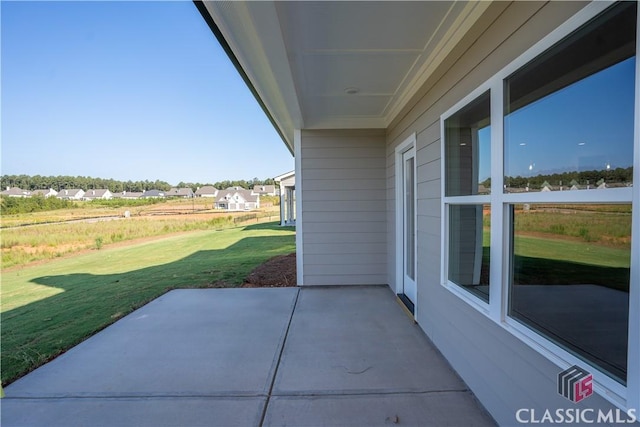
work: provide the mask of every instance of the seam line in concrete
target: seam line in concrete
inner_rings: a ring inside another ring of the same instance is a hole
[[[128,399],[132,400],[137,399],[143,400],[160,399],[234,399],[248,398],[250,399],[257,398],[266,398],[267,394],[262,393],[258,394],[172,394],[142,395],[138,394],[132,395],[77,395],[55,396],[20,396],[4,397],[2,401],[19,400],[81,400],[85,399],[89,400],[94,399]]]
[[[359,396],[409,395],[460,393],[469,393],[470,389],[454,389],[452,390],[435,390],[413,391],[402,390],[390,391],[379,391],[345,392],[341,391],[329,392],[274,393],[268,395],[263,393],[253,394],[184,394],[132,395],[77,395],[55,396],[16,396],[3,398],[4,401],[15,400],[81,400],[85,399],[89,400],[94,399],[137,399],[141,400],[162,399],[230,399],[282,397],[300,398],[309,397]]]
[[[297,307],[298,300],[300,293],[301,289],[297,287],[297,291],[287,326],[285,332],[284,336],[278,356],[276,365],[268,392],[266,398],[263,409],[260,419],[259,426],[261,427],[263,426],[273,389],[277,376],[285,346],[287,341],[290,328],[295,311]]]
[[[360,391],[348,392],[341,391],[329,392],[311,392],[289,393],[274,393],[271,397],[289,397],[293,398],[316,397],[354,396],[373,396],[396,395],[416,395],[439,394],[469,393],[470,389],[455,389],[451,390],[435,390],[413,391],[404,391],[400,390],[388,391],[366,391],[358,392]]]

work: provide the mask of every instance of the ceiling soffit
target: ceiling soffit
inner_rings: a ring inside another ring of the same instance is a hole
[[[320,129],[325,128],[386,128],[456,44],[489,6],[490,2],[411,1],[407,2],[387,1],[362,2],[358,1],[222,2],[205,3],[208,10],[280,130],[291,143],[294,128]]]
[[[486,8],[489,2],[414,2],[277,2],[276,7],[305,125],[309,128],[370,127],[385,128],[439,63]]]

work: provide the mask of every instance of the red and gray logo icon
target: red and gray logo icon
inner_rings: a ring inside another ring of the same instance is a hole
[[[593,379],[592,374],[581,368],[575,365],[558,374],[558,393],[574,403],[577,403],[593,394]]]

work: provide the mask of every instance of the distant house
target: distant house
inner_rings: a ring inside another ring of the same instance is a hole
[[[191,198],[195,196],[191,188],[171,188],[167,193],[166,191],[165,196],[168,197]]]
[[[162,198],[166,197],[166,193],[163,191],[157,190],[153,189],[155,190],[148,190],[143,193],[140,197],[143,198]]]
[[[113,197],[115,198],[130,199],[138,199],[142,197],[143,193],[141,192],[134,192],[124,191],[120,193],[114,193]]]
[[[27,190],[23,190],[17,187],[12,187],[14,188],[7,187],[6,190],[2,191],[0,194],[4,196],[11,197],[23,198],[30,197],[31,193]]]
[[[204,186],[199,188],[198,188],[195,193],[196,198],[197,197],[203,197],[214,198],[218,195],[219,190],[212,186]]]
[[[478,187],[478,194],[489,194],[490,190],[483,185],[484,184],[479,184]]]
[[[82,200],[85,194],[84,190],[80,189],[64,189],[59,191],[56,197],[60,199],[67,200]]]
[[[216,209],[222,209],[230,211],[238,211],[258,209],[260,206],[260,196],[252,194],[251,190],[243,189],[239,187],[231,187],[228,189],[219,191],[216,199],[215,206]]]
[[[89,200],[93,200],[97,199],[108,200],[113,198],[113,194],[107,189],[93,189],[91,190],[87,190],[84,195],[82,199]]]
[[[257,185],[253,187],[252,194],[256,195],[267,196],[273,196],[277,195],[277,190],[275,185]]]
[[[274,180],[279,186],[280,202],[280,226],[286,226],[295,225],[296,212],[295,205],[295,171],[292,171],[273,178]]]
[[[55,197],[59,193],[51,188],[48,189],[40,189],[32,191],[31,194],[33,196],[41,196],[46,198],[51,197]]]

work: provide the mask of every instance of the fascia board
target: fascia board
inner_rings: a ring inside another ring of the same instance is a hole
[[[295,175],[295,171],[291,171],[284,174],[274,177],[273,180],[277,182],[280,181],[281,181]]]

